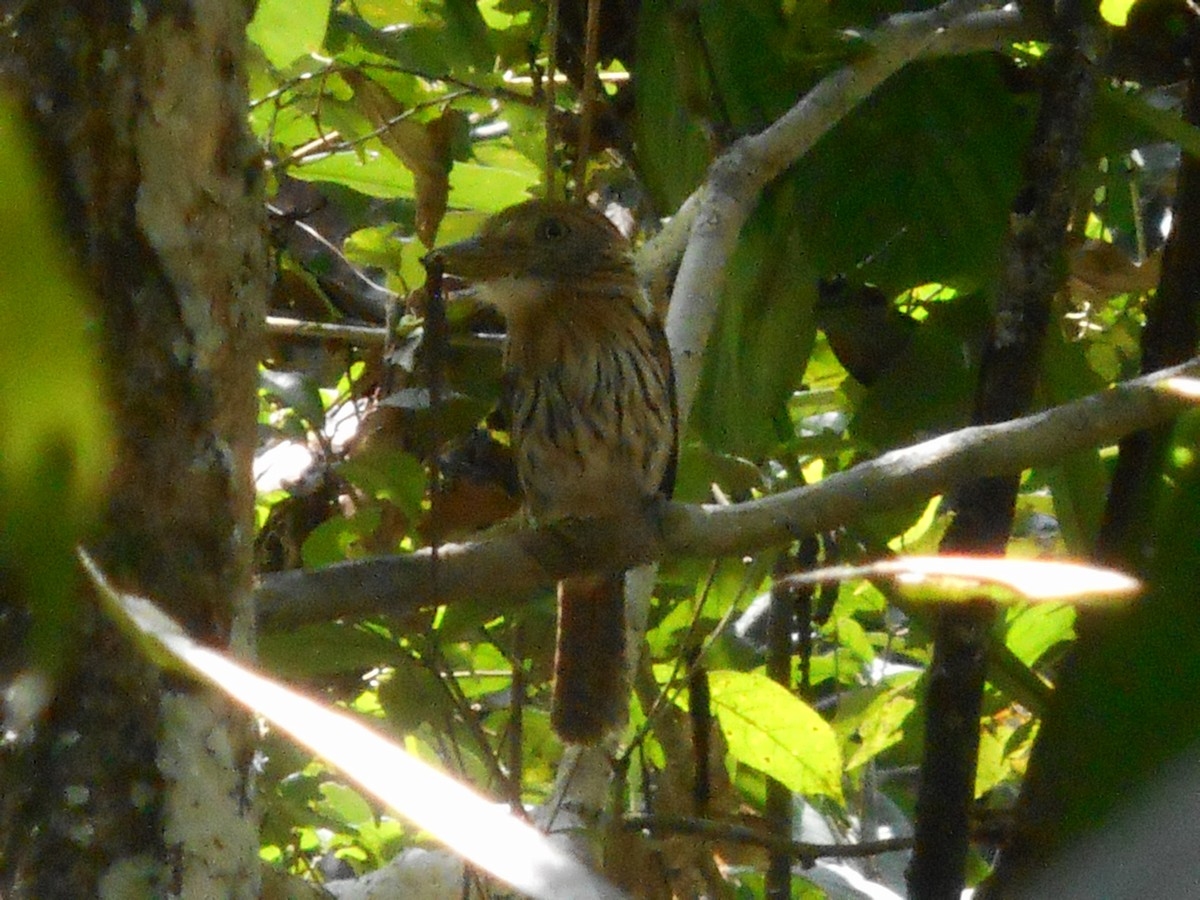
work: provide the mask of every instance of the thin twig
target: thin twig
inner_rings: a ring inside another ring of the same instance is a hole
[[[555,124],[556,108],[556,88],[557,46],[559,26],[559,0],[548,0],[546,30],[548,43],[546,72],[542,83],[543,99],[545,106],[545,123],[546,145],[545,170],[546,195],[547,199],[556,199],[557,145]]]
[[[420,110],[431,107],[442,106],[462,96],[467,96],[468,91],[459,91],[446,94],[436,99],[417,104],[387,119],[376,128],[352,139],[340,140],[340,132],[334,131],[321,135],[316,141],[312,141],[298,148],[288,157],[277,164],[280,169],[299,167],[314,161],[326,158],[331,155],[353,149],[386,132],[400,122],[410,118]]]
[[[387,329],[381,327],[339,324],[305,320],[276,316],[266,316],[267,333],[275,335],[312,338],[331,341],[339,341],[364,346],[383,346],[387,335]]]
[[[884,853],[908,850],[912,845],[912,838],[899,837],[845,844],[823,844],[794,841],[746,825],[680,816],[625,816],[621,821],[622,829],[630,831],[644,831],[653,834],[688,834],[730,843],[764,847],[774,853],[784,854],[801,861],[808,862],[821,858],[834,858],[845,859],[870,857]]]
[[[585,53],[580,103],[581,111],[575,171],[575,196],[580,202],[586,198],[588,161],[595,118],[594,112],[597,101],[595,88],[597,81],[600,0],[588,0],[585,33]]]

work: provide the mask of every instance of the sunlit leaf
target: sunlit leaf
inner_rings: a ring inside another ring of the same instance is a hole
[[[296,179],[311,181],[325,181],[346,186],[369,196],[383,198],[406,197],[413,195],[415,184],[412,173],[392,155],[367,146],[361,156],[351,152],[334,153],[293,168],[288,173]]]
[[[1175,377],[1166,380],[1163,384],[1163,388],[1171,391],[1189,399],[1200,399],[1200,379],[1195,378]]]
[[[318,810],[351,827],[356,828],[374,820],[373,811],[361,794],[345,785],[332,781],[326,781],[320,785],[321,800],[318,804]]]
[[[1074,638],[1075,611],[1070,605],[1042,604],[1030,604],[1010,612],[1005,635],[1005,642],[1014,655],[1027,665],[1032,665],[1051,647]]]
[[[1124,27],[1127,23],[1128,15],[1137,0],[1101,0],[1099,10],[1102,18],[1110,24],[1117,27]]]
[[[331,0],[258,0],[254,17],[247,28],[247,37],[260,47],[271,64],[279,69],[284,68],[303,55],[320,52],[323,43],[330,12]]]
[[[985,597],[998,602],[1015,602],[1021,600],[1053,600],[1086,604],[1099,604],[1127,599],[1141,589],[1140,582],[1118,571],[1069,562],[946,555],[930,557],[905,557],[885,560],[867,565],[827,568],[788,577],[797,583],[815,583],[877,577],[893,578],[908,599],[921,602],[948,603]]]
[[[210,684],[255,711],[334,766],[368,792],[406,817],[476,866],[525,893],[548,900],[591,897],[614,898],[624,896],[569,855],[550,844],[546,837],[510,812],[506,805],[489,799],[404,751],[352,716],[331,709],[259,673],[216,650],[196,642],[149,600],[114,590],[86,552],[80,557],[103,599],[107,611],[157,662]]]
[[[841,756],[836,736],[829,724],[807,704],[762,674],[731,671],[713,671],[709,676],[712,704],[732,756],[740,762],[767,773],[797,793],[826,796],[841,802]]]
[[[847,771],[860,767],[903,739],[905,721],[916,706],[916,701],[911,695],[911,683],[917,675],[904,676],[904,682],[900,685],[889,689],[874,699],[864,712],[857,730],[858,744],[846,763]]]

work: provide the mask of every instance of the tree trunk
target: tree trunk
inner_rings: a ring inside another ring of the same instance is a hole
[[[244,31],[251,4],[234,0],[155,3],[38,0],[6,19],[5,67],[33,115],[80,261],[96,298],[118,451],[101,528],[91,545],[102,567],[125,589],[148,595],[201,639],[248,654],[252,646],[250,543],[253,526],[252,460],[255,437],[255,372],[268,278],[264,211],[258,154],[245,122]],[[53,697],[36,723],[4,747],[0,759],[0,893],[7,897],[129,897],[174,894],[187,897],[258,897],[257,825],[247,802],[249,730],[246,716],[197,686],[163,675],[99,613],[92,597],[80,596]]]

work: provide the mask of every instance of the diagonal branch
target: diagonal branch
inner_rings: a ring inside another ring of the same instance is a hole
[[[913,60],[1000,47],[1016,38],[1023,25],[1015,10],[982,10],[967,0],[950,0],[932,10],[894,15],[863,39],[872,49],[822,80],[790,110],[763,131],[736,141],[711,167],[704,184],[682,206],[675,220],[642,252],[641,271],[652,284],[676,257],[686,234],[686,246],[674,289],[666,328],[675,363],[679,395],[680,422],[686,422],[698,381],[705,346],[714,324],[725,281],[724,269],[736,244],[740,230],[757,203],[763,188],[799,159],[829,130],[894,74]]]
[[[672,503],[656,507],[640,522],[583,521],[471,543],[440,546],[436,588],[428,551],[342,563],[317,570],[276,573],[261,577],[257,593],[261,621],[267,629],[282,629],[358,615],[411,613],[434,604],[485,596],[493,607],[504,601],[515,603],[532,590],[549,585],[565,575],[611,565],[634,566],[668,556],[706,558],[755,552],[858,520],[864,515],[920,500],[980,476],[1014,474],[1032,466],[1050,464],[1074,452],[1113,443],[1128,433],[1160,423],[1179,413],[1190,402],[1164,387],[1170,377],[1200,377],[1200,358],[1183,365],[1124,382],[1107,391],[1025,417],[993,425],[970,427],[873,459],[811,485],[753,501],[725,506]]]
[[[895,39],[909,40],[908,33],[894,39],[888,25],[895,23],[906,28],[925,27],[934,34],[908,61],[992,50],[1002,50],[1016,41],[1031,39],[1038,31],[1013,5],[1001,9],[986,9],[964,14],[940,28],[937,24],[943,18],[937,10],[915,13],[901,14],[864,38],[865,42],[883,51],[889,62],[905,61],[904,57],[887,51],[888,42]],[[683,253],[705,190],[702,186],[686,200],[658,233],[638,251],[638,266],[644,283],[657,283],[667,275]],[[807,125],[801,132],[772,138],[782,140],[785,136],[794,142],[788,164],[795,163],[823,135],[832,129],[852,107],[840,103],[810,104],[807,97],[799,102],[805,104]],[[840,70],[827,77],[818,90],[828,81],[828,91],[851,90],[860,102],[870,91],[864,92],[857,79],[846,76],[846,70]],[[851,70],[864,64],[857,60],[846,68]],[[881,83],[895,71],[884,73]]]

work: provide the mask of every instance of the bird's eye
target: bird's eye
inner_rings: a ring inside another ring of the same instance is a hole
[[[540,221],[536,226],[535,235],[538,240],[545,241],[557,241],[567,236],[569,229],[561,220],[554,218],[547,218]]]

